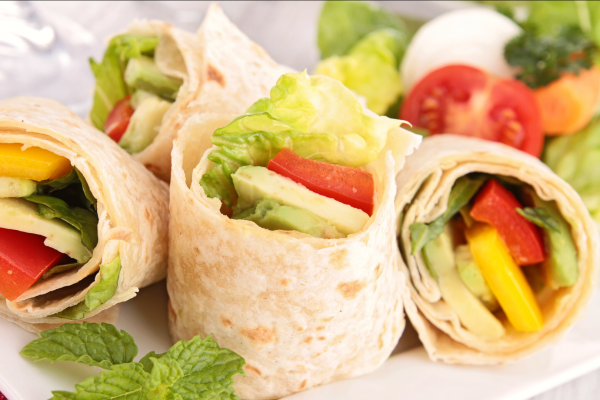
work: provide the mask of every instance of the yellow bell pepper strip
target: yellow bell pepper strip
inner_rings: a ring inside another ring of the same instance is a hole
[[[499,235],[498,231],[488,224],[477,223],[465,231],[466,237],[473,256],[491,290],[496,297],[511,324],[516,330],[524,332],[537,332],[543,327],[543,316],[532,291],[522,271],[511,256],[507,247]]]
[[[445,232],[425,245],[423,249],[424,260],[438,282],[442,298],[456,313],[462,325],[471,332],[480,337],[492,340],[500,339],[506,332],[502,324],[466,286],[462,280],[456,267],[454,254],[447,227]]]
[[[21,151],[23,145],[18,143],[0,143],[0,176],[28,179],[36,181],[50,180],[59,178],[69,172],[72,168],[70,161],[66,158],[55,154],[47,150],[36,147],[31,147]]]

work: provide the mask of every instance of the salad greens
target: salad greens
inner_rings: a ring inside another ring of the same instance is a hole
[[[329,76],[342,82],[347,87],[366,98],[369,109],[378,114],[384,114],[402,93],[403,87],[398,68],[398,64],[406,48],[406,37],[393,29],[381,29],[367,35],[353,46],[345,56],[333,56],[322,61],[316,66],[314,73]]]
[[[570,184],[579,194],[595,221],[600,223],[600,176],[598,172],[600,168],[600,119],[596,118],[584,129],[572,135],[567,135],[551,139],[547,143],[542,159],[554,172]]]
[[[180,341],[163,354],[149,353],[138,362],[132,362],[139,351],[133,339],[126,331],[118,331],[113,325],[82,322],[84,325],[64,324],[60,328],[42,332],[40,338],[27,345],[20,353],[24,356],[39,361],[72,361],[104,368],[100,375],[91,377],[75,386],[75,392],[55,391],[51,400],[72,399],[80,400],[125,398],[129,400],[156,399],[198,399],[239,400],[233,391],[234,375],[246,376],[243,369],[245,360],[237,354],[227,349],[220,348],[210,335],[204,340],[198,335],[188,341]]]
[[[105,52],[101,64],[90,58],[89,60],[91,68],[96,79],[96,83],[93,106],[90,112],[90,118],[94,126],[99,130],[104,131],[106,120],[110,112],[118,101],[119,101],[132,92],[124,81],[124,74],[127,63],[129,59],[139,57],[143,55],[148,56],[153,56],[155,49],[159,42],[159,38],[137,35],[125,34],[114,37],[110,42]]]
[[[323,61],[316,66],[315,73],[329,76],[340,81],[360,95],[366,98],[368,107],[373,111],[382,115],[398,100],[403,88],[398,69],[408,43],[408,32],[404,22],[389,12],[370,3],[343,1],[325,1],[319,21],[318,43]]]
[[[84,319],[85,315],[103,304],[107,301],[111,299],[116,292],[121,268],[120,256],[117,256],[113,261],[105,265],[100,265],[99,273],[100,275],[100,281],[88,291],[84,300],[80,303],[70,307],[58,313],[53,315],[55,317],[76,320]]]
[[[375,117],[367,115],[354,95],[339,82],[324,76],[309,76],[303,72],[283,75],[271,90],[270,97],[258,100],[245,113],[226,126],[215,131],[211,141],[221,148],[210,153],[209,160],[215,163],[209,172],[202,177],[200,183],[208,197],[218,198],[229,207],[233,206],[237,197],[231,176],[239,167],[247,165],[264,166],[284,147],[288,147],[301,157],[348,166],[360,166],[375,160],[386,143],[389,130],[399,126],[401,122],[384,117]]]
[[[560,233],[560,225],[558,221],[543,207],[527,207],[523,208],[517,208],[517,212],[527,220],[540,227],[545,229]]]
[[[462,208],[467,205],[480,188],[490,178],[486,175],[477,175],[472,177],[464,176],[457,179],[453,186],[449,195],[447,209],[442,215],[432,222],[427,224],[420,222],[412,223],[409,228],[411,235],[411,254],[415,254],[421,250],[426,244],[434,240],[444,232],[444,227],[457,212]]]
[[[325,1],[318,23],[318,45],[323,59],[336,55],[344,55],[358,42],[369,33],[380,29],[391,28],[401,33],[406,33],[406,27],[402,20],[385,10],[371,3],[359,1]]]

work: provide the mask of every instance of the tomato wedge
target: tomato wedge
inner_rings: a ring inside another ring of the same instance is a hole
[[[374,180],[370,173],[355,167],[343,166],[302,158],[288,148],[284,148],[268,164],[268,169],[303,185],[311,191],[333,199],[361,210],[371,216],[374,208]]]
[[[38,235],[0,228],[0,294],[5,298],[11,301],[15,300],[41,278],[43,274],[53,267],[68,259],[66,255],[44,245],[45,237]]]
[[[134,109],[131,104],[131,96],[128,95],[117,103],[108,115],[105,127],[105,133],[118,143],[120,141],[128,126],[132,115],[134,113]]]
[[[543,262],[545,258],[544,246],[539,232],[535,225],[528,221],[515,210],[523,207],[512,193],[496,180],[492,178],[477,195],[470,213],[471,217],[477,221],[488,223],[496,229],[518,265],[530,265]]]
[[[531,89],[521,82],[513,79],[503,79],[494,77],[479,69],[464,65],[449,65],[433,71],[427,75],[412,89],[403,102],[400,117],[418,127],[428,129],[431,134],[450,133],[475,137],[503,143],[538,157],[541,155],[544,139],[541,116],[536,99]]]

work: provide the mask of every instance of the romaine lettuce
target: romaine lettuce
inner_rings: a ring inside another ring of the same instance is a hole
[[[393,29],[382,29],[369,34],[355,44],[345,56],[332,56],[320,62],[313,73],[326,75],[338,80],[360,95],[366,98],[368,107],[377,114],[384,114],[402,93],[403,87],[398,69],[398,64],[406,48],[407,41],[406,36]]]
[[[600,224],[600,174],[597,173],[600,169],[600,119],[597,118],[581,131],[571,135],[563,136],[550,140],[545,149],[542,159],[554,172],[566,181],[578,192],[593,218]]]
[[[135,58],[143,55],[152,56],[160,38],[127,34],[123,34],[115,37],[111,40],[105,52],[101,64],[90,58],[90,62],[91,68],[96,80],[93,105],[90,114],[90,118],[94,126],[99,130],[104,131],[106,120],[110,112],[116,103],[125,97],[130,91],[124,80],[124,73],[127,62],[130,58]]]
[[[318,24],[318,45],[323,59],[336,55],[345,55],[358,41],[371,32],[384,28],[390,28],[406,34],[406,27],[403,21],[384,9],[370,3],[359,1],[326,1],[321,12]]]
[[[228,125],[215,131],[211,142],[221,148],[210,153],[209,160],[215,163],[210,171],[202,177],[200,183],[209,197],[218,197],[230,208],[233,204],[236,196],[230,176],[242,165],[264,166],[284,147],[289,147],[302,157],[341,165],[360,166],[375,160],[385,145],[389,130],[399,126],[401,121],[367,115],[354,95],[338,81],[325,76],[309,76],[303,72],[296,74],[287,74],[282,76],[271,90],[270,97],[261,99],[251,106],[244,115],[235,119]]]

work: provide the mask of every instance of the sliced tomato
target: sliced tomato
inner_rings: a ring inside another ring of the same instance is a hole
[[[53,267],[68,259],[66,255],[44,245],[45,237],[38,235],[0,228],[0,294],[5,298],[11,301],[16,299],[40,279],[43,274]]]
[[[132,115],[134,113],[134,109],[131,104],[131,96],[128,95],[117,103],[108,115],[105,127],[105,133],[118,143],[120,141],[128,126]]]
[[[415,85],[403,102],[400,117],[417,127],[426,129],[432,134],[450,133],[475,137],[503,143],[538,157],[541,155],[544,138],[540,113],[536,99],[531,89],[521,82],[513,79],[503,79],[494,77],[479,69],[463,65],[449,65],[433,71]]]
[[[545,258],[544,246],[539,232],[535,225],[528,221],[515,210],[523,207],[513,194],[495,179],[491,179],[477,195],[470,213],[471,217],[477,221],[488,223],[495,228],[506,245],[518,265],[530,265],[543,262]]]
[[[302,158],[288,148],[284,148],[268,163],[268,169],[303,185],[311,191],[333,199],[361,210],[371,216],[374,208],[374,181],[372,175],[368,172],[355,167],[343,166]]]

